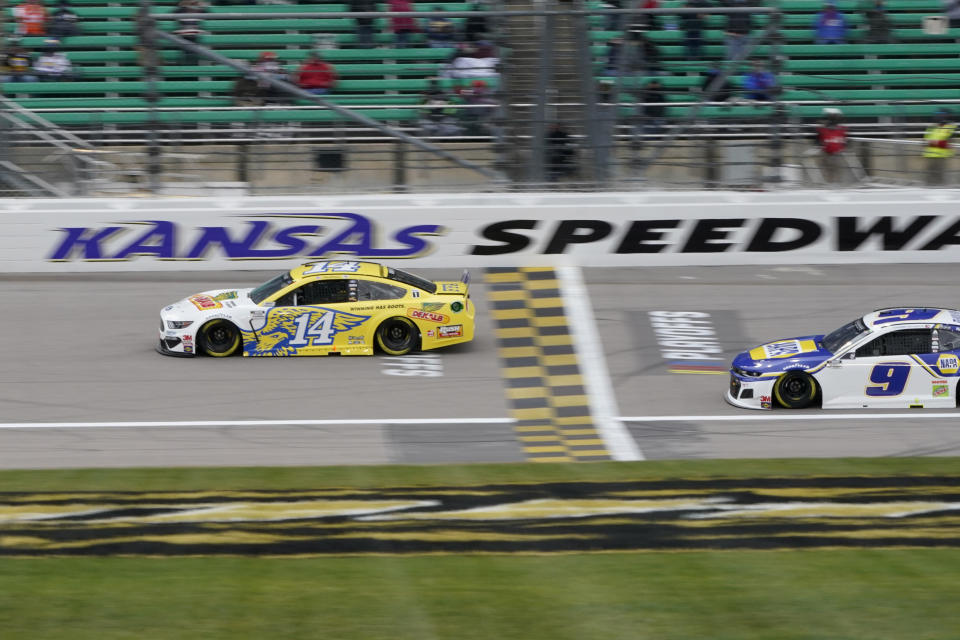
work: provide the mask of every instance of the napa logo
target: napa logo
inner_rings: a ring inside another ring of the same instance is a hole
[[[949,374],[954,374],[960,371],[960,360],[957,356],[944,354],[939,356],[937,362],[937,367],[942,373]]]
[[[801,340],[791,339],[773,342],[753,349],[749,352],[750,357],[755,360],[785,358],[795,356],[800,354],[817,350],[814,340]]]

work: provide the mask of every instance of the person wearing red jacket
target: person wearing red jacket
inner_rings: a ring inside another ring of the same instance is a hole
[[[319,55],[314,53],[300,66],[297,72],[297,83],[300,88],[316,95],[322,95],[330,92],[336,84],[338,77],[334,67],[321,59]]]
[[[821,152],[822,175],[825,181],[832,183],[847,183],[849,179],[850,169],[844,155],[847,145],[848,134],[847,129],[842,123],[842,112],[836,108],[824,108],[825,121],[817,128],[816,138]]]
[[[27,0],[27,1],[13,8],[13,14],[16,20],[16,34],[22,36],[42,36],[46,34],[47,11],[43,4],[40,0]]]
[[[395,35],[396,48],[405,48],[409,42],[410,35],[419,31],[415,17],[391,17],[391,29]],[[389,11],[394,12],[411,12],[415,10],[409,0],[390,0],[389,5]]]

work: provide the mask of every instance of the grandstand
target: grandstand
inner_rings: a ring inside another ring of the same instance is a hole
[[[853,132],[876,139],[916,139],[938,109],[960,101],[960,59],[956,54],[960,29],[925,30],[924,20],[941,12],[940,0],[887,0],[886,5],[892,29],[890,43],[867,42],[862,0],[838,0],[837,7],[846,14],[850,32],[845,44],[816,44],[812,24],[823,3],[817,0],[769,0],[759,3],[771,11],[753,16],[755,47],[747,57],[765,59],[776,72],[781,90],[769,102],[702,102],[703,72],[711,65],[724,63],[726,14],[707,17],[702,58],[688,59],[678,18],[668,10],[683,7],[683,0],[661,0],[656,24],[644,34],[660,51],[656,74],[667,97],[667,127],[652,134],[642,131],[642,90],[654,75],[647,70],[610,71],[610,43],[630,40],[627,28],[612,30],[606,3],[593,0],[574,2],[547,2],[415,2],[412,7],[422,16],[453,12],[452,21],[461,28],[472,14],[490,16],[494,25],[491,35],[503,60],[501,70],[483,78],[507,111],[483,130],[462,130],[437,142],[455,151],[466,149],[489,166],[504,168],[513,182],[545,174],[526,170],[545,161],[542,141],[545,121],[564,120],[594,168],[583,173],[595,182],[614,178],[684,175],[683,183],[704,155],[695,140],[771,140],[779,146],[810,137],[810,128],[828,107],[841,108]],[[205,59],[194,65],[175,44],[159,41],[157,76],[152,78],[141,62],[143,42],[138,31],[139,0],[74,0],[69,4],[79,19],[79,34],[63,38],[55,45],[73,62],[75,78],[57,81],[3,83],[5,118],[36,128],[41,121],[97,147],[154,144],[191,145],[257,141],[338,144],[365,141],[383,154],[392,138],[316,101],[286,97],[260,106],[238,105],[233,92],[241,71]],[[335,67],[340,81],[323,100],[371,118],[390,130],[430,137],[422,128],[424,95],[434,89],[447,95],[458,120],[471,111],[460,95],[474,79],[449,76],[456,47],[429,46],[424,32],[413,34],[408,48],[395,48],[388,16],[374,19],[374,47],[358,47],[357,23],[347,2],[304,4],[237,4],[208,6],[198,43],[236,62],[252,64],[265,51],[272,51],[290,73],[314,50]],[[654,171],[644,165],[639,147],[683,139],[689,150],[661,149],[668,157]],[[176,32],[175,0],[155,0],[150,10],[160,31]],[[614,88],[618,107],[611,117],[598,104],[605,99],[583,84],[584,77]],[[25,36],[18,43],[35,54],[52,45],[46,36]],[[550,23],[561,42],[545,42],[542,8],[558,10]],[[750,61],[726,66],[736,88]],[[610,118],[610,142],[603,141],[592,122]],[[9,5],[2,28],[8,39],[17,29]],[[584,20],[567,11],[571,7],[592,14]],[[773,162],[753,149],[757,165]],[[622,169],[601,172],[599,164],[619,165]],[[43,0],[51,11],[59,0]],[[632,16],[622,16],[620,25],[629,25]],[[424,159],[407,157],[414,166]],[[284,17],[293,12],[311,17]],[[641,3],[622,2],[629,9]],[[538,47],[550,52],[540,58]]]

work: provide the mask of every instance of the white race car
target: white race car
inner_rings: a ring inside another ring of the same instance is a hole
[[[803,408],[819,400],[824,408],[893,408],[956,407],[960,377],[960,311],[929,307],[880,309],[855,320],[826,335],[813,335],[773,341],[740,354],[733,360],[726,400],[734,406],[753,409],[771,409],[774,403],[787,408]]]

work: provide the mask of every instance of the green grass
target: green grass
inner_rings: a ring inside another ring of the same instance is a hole
[[[835,475],[885,474],[953,474],[960,471],[960,458],[847,458],[841,459],[722,460],[681,461],[651,461],[636,463],[546,464],[504,464],[334,467],[106,469],[22,471],[0,471],[0,491],[112,490],[271,489],[292,489],[334,487],[357,488],[393,486],[452,484],[478,484],[495,482],[620,481],[635,479]]]
[[[954,639],[960,636],[960,549],[889,549],[871,550],[659,552],[549,555],[290,558],[0,558],[0,637],[4,639],[225,638],[438,639],[654,639],[659,640]],[[957,458],[666,462],[619,464],[311,468],[36,471],[0,472],[1,491],[321,488],[543,481],[593,481],[675,477],[957,474]]]
[[[885,551],[737,552],[658,554],[603,554],[590,556],[273,559],[240,558],[3,560],[0,564],[0,638],[17,638],[330,638],[416,640],[627,638],[740,640],[956,638],[960,624],[959,551],[893,550]]]

